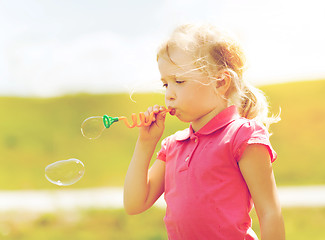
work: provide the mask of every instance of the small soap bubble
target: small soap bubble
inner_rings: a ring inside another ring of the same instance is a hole
[[[106,129],[105,128],[103,121],[103,117],[101,116],[93,116],[95,117],[90,117],[84,120],[81,126],[81,131],[83,136],[89,139],[96,139],[101,136],[102,132]]]
[[[48,165],[45,169],[45,176],[47,180],[54,184],[61,186],[66,186],[71,185],[75,183],[81,179],[83,177],[85,170],[84,164],[79,160],[74,158],[71,159],[58,161]]]

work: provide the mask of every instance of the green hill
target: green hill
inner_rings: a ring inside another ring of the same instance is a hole
[[[132,154],[138,130],[126,128],[123,123],[117,123],[105,131],[101,138],[94,140],[88,140],[81,135],[80,126],[84,119],[91,116],[99,116],[106,114],[113,116],[119,116],[123,115],[129,118],[133,112],[143,111],[149,106],[157,103],[163,105],[163,96],[159,94],[138,94],[132,97],[136,102],[131,101],[129,94],[92,95],[82,94],[53,98],[32,98],[0,97],[0,189],[26,189],[59,188],[46,180],[44,176],[44,170],[47,165],[55,161],[72,158],[78,158],[85,164],[86,170],[84,177],[71,187],[121,186]],[[262,89],[269,98],[274,113],[277,113],[280,105],[282,121],[272,127],[273,136],[271,138],[273,145],[279,156],[278,160],[273,164],[278,184],[282,185],[325,184],[325,175],[323,171],[325,164],[323,157],[325,141],[325,128],[324,124],[325,114],[325,81],[312,81],[310,82],[299,82],[265,86]],[[164,136],[170,135],[178,129],[186,128],[186,124],[180,123],[176,118],[167,117],[167,125]]]
[[[325,166],[324,156],[325,152],[324,146],[325,146],[325,80],[298,82],[265,86],[262,89],[270,99],[275,114],[281,106],[281,121],[271,127],[274,134],[271,138],[274,147],[278,153],[279,157],[274,166],[278,184],[283,185],[297,185],[320,184],[325,184],[325,176],[324,172]]]

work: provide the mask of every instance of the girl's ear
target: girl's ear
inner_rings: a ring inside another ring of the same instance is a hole
[[[226,94],[230,87],[232,79],[230,74],[229,71],[225,70],[220,70],[216,78],[220,80],[218,80],[216,86],[216,91],[222,96],[226,96]]]

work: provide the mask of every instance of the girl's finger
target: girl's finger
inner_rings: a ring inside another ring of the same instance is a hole
[[[153,122],[157,121],[156,120],[156,117],[159,112],[159,106],[158,105],[154,105],[153,107],[153,111],[154,115],[153,118]]]
[[[152,106],[148,107],[147,111],[144,114],[147,122],[148,120],[149,122],[150,116],[153,112],[154,114],[152,121],[155,122],[157,118],[157,115],[161,114],[159,113],[165,110],[165,107],[157,105]]]
[[[154,108],[154,112],[155,114],[159,113],[160,109],[160,106],[158,105],[154,105],[153,110]]]
[[[155,121],[155,107],[150,106],[147,110],[147,112],[145,114],[146,122],[149,121],[150,117],[151,114],[154,113],[153,121]]]
[[[147,111],[144,113],[146,117],[149,117],[150,113],[153,111],[152,107],[148,107]]]

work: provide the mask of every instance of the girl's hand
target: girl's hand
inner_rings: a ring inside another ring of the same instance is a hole
[[[140,127],[139,138],[140,140],[147,141],[147,140],[154,141],[158,142],[162,135],[164,131],[165,126],[166,108],[163,106],[156,105],[152,107],[149,107],[147,111],[144,114],[146,118],[147,122],[152,111],[154,114],[153,120],[151,124],[152,125]]]

